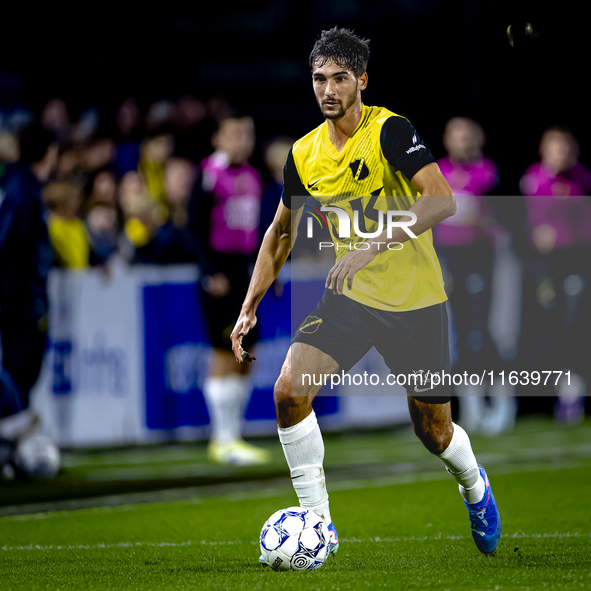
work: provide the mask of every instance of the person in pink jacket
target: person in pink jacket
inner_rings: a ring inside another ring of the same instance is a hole
[[[434,243],[442,264],[455,336],[452,359],[455,371],[490,371],[497,367],[500,361],[487,328],[491,299],[495,237],[500,228],[496,222],[491,202],[487,197],[496,191],[499,185],[497,164],[483,153],[486,138],[484,131],[477,121],[464,117],[455,117],[447,122],[444,132],[443,142],[447,155],[438,161],[439,167],[452,188],[456,197],[457,211],[455,215],[444,220],[433,228]],[[515,419],[516,402],[512,391],[500,391],[496,385],[484,384],[480,386],[463,386],[455,388],[459,405],[460,422],[468,432],[483,431],[492,435],[512,427]],[[489,404],[484,403],[486,395],[490,396]]]
[[[586,353],[581,343],[585,342],[591,324],[589,259],[591,250],[591,171],[579,162],[579,144],[569,129],[554,127],[543,132],[539,148],[540,161],[529,166],[521,178],[520,189],[525,198],[529,239],[533,254],[527,261],[524,288],[522,347],[525,353],[525,359],[546,369],[570,371],[570,375],[559,380],[554,389],[556,394],[555,418],[563,422],[579,422],[584,417],[584,399],[588,382]]]

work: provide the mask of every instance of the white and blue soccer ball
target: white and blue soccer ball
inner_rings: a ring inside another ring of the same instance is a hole
[[[290,507],[276,512],[265,522],[260,535],[260,548],[262,556],[270,567],[275,570],[313,570],[323,565],[329,553],[329,530],[323,519],[314,511],[298,507]]]

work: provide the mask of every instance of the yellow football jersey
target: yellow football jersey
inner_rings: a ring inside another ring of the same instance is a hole
[[[357,234],[378,234],[386,225],[387,211],[408,211],[420,196],[410,181],[419,170],[435,160],[408,120],[384,108],[363,106],[361,121],[339,153],[330,140],[327,121],[296,142],[293,146],[285,165],[283,203],[291,209],[301,209],[311,195],[317,202],[316,207],[337,207],[345,211],[349,219],[349,224],[339,224],[339,214],[333,211],[325,213],[338,260],[368,238]],[[430,229],[414,239],[409,239],[402,245],[390,242],[379,246],[382,251],[365,267],[356,273],[352,289],[348,290],[345,282],[344,295],[367,306],[390,311],[414,310],[441,303],[447,299],[440,265],[433,246],[432,233]],[[410,218],[399,218],[406,222]]]

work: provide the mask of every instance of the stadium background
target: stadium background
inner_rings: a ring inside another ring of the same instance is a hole
[[[95,14],[67,14],[45,6],[31,15],[17,9],[0,43],[0,104],[5,114],[23,108],[39,114],[51,99],[61,98],[67,106],[69,119],[74,122],[91,107],[101,116],[96,138],[113,136],[116,110],[127,97],[136,98],[143,113],[160,100],[174,101],[187,94],[204,101],[221,96],[232,106],[255,117],[257,144],[252,161],[268,181],[269,172],[263,161],[263,148],[277,135],[300,137],[321,120],[311,91],[307,55],[320,30],[339,24],[371,39],[370,84],[364,95],[365,104],[383,104],[414,122],[438,159],[444,155],[442,136],[445,124],[452,116],[469,116],[480,122],[487,136],[485,153],[498,163],[501,184],[495,195],[519,196],[519,180],[527,166],[538,159],[538,145],[542,132],[551,125],[568,125],[579,140],[582,162],[586,162],[589,121],[580,80],[585,24],[564,11],[557,12],[531,2],[521,4],[430,0],[419,4],[403,0],[363,3],[358,0],[345,2],[255,2],[246,7],[230,6],[221,11],[213,5],[179,8],[160,6],[154,12],[121,8],[115,12],[97,10]],[[506,198],[500,206],[507,218],[521,212],[519,198]],[[552,410],[549,398],[535,402],[525,399],[520,410]],[[510,47],[506,29],[510,23],[515,41]],[[65,392],[54,376],[53,392]],[[530,22],[535,33],[527,37],[524,26]],[[260,414],[271,421],[271,405]]]
[[[504,535],[496,557],[482,557],[475,551],[458,490],[436,458],[425,452],[409,427],[325,432],[325,466],[334,520],[338,524],[342,545],[339,557],[313,573],[281,577],[259,568],[257,535],[264,520],[278,508],[296,504],[284,457],[275,437],[252,439],[271,453],[271,463],[258,467],[224,466],[209,462],[204,441],[109,448],[62,448],[62,468],[54,480],[0,481],[0,575],[3,589],[70,588],[183,588],[188,589],[317,588],[427,588],[434,589],[517,588],[579,589],[591,587],[589,553],[591,520],[581,501],[590,493],[590,420],[565,427],[552,419],[552,395],[529,404],[529,411],[545,410],[545,415],[521,416],[513,429],[495,438],[475,433],[471,438],[475,454],[486,466],[503,513]],[[111,134],[116,109],[129,95],[137,98],[144,113],[153,102],[191,93],[203,101],[219,95],[254,115],[257,131],[257,146],[253,161],[264,175],[262,148],[276,134],[298,137],[322,121],[311,90],[307,58],[320,29],[347,25],[373,41],[365,103],[383,105],[412,119],[438,159],[444,155],[441,138],[446,120],[460,114],[480,121],[488,138],[485,153],[499,165],[503,195],[519,196],[519,179],[528,165],[538,160],[540,134],[551,125],[568,125],[579,139],[582,163],[591,163],[588,140],[591,129],[584,84],[587,26],[583,11],[544,3],[479,0],[384,0],[254,1],[247,3],[198,3],[180,8],[170,4],[126,6],[88,5],[63,9],[53,5],[3,6],[0,42],[0,109],[4,115],[22,107],[39,114],[50,99],[63,98],[74,123],[87,108],[96,107],[101,114],[101,133]],[[58,271],[52,289],[74,287],[87,280],[85,305],[76,316],[96,331],[102,320],[84,310],[110,305],[100,273],[93,270],[90,278]],[[67,413],[60,418],[80,431],[107,436],[100,421],[122,414],[117,380],[110,382],[112,408],[99,397],[86,415],[97,424],[76,423]],[[121,330],[135,295],[126,288],[137,279],[125,270],[118,285],[128,302],[110,317]],[[56,411],[54,386],[67,388],[66,382],[50,381],[45,393]],[[516,47],[509,47],[505,30],[513,24]],[[134,433],[137,425],[124,418],[117,426]],[[119,330],[122,343],[143,336]],[[525,38],[526,21],[540,36]],[[187,284],[187,270],[182,270],[179,290]],[[519,200],[503,200],[509,213]]]
[[[10,22],[0,41],[0,103],[5,113],[20,107],[39,113],[52,98],[64,99],[72,123],[89,108],[96,108],[101,117],[97,137],[108,137],[113,131],[116,108],[128,97],[136,97],[143,112],[162,99],[173,101],[188,93],[203,101],[223,96],[229,104],[253,115],[256,123],[257,145],[252,161],[268,179],[261,152],[267,141],[280,134],[298,138],[321,120],[311,91],[307,55],[320,30],[339,24],[371,39],[370,84],[363,97],[366,104],[382,104],[414,121],[437,158],[444,155],[442,135],[445,123],[455,115],[469,116],[480,122],[487,135],[486,154],[498,163],[501,185],[496,194],[519,195],[519,180],[527,166],[538,159],[538,145],[542,132],[551,125],[568,125],[579,140],[582,162],[587,163],[589,123],[581,79],[581,57],[584,53],[585,24],[566,9],[558,11],[537,3],[429,0],[418,4],[408,0],[372,1],[349,0],[345,2],[252,2],[247,7],[231,4],[221,9],[213,4],[182,8],[162,5],[152,11],[120,7],[115,11],[101,10],[72,13],[44,6],[32,13],[11,6],[5,22]],[[508,216],[520,207],[517,200],[507,200],[503,207]],[[511,24],[515,41],[511,48],[506,31]],[[529,21],[535,33],[528,37],[524,28]]]
[[[201,99],[220,94],[255,116],[259,140],[280,133],[299,138],[320,120],[311,90],[307,58],[320,29],[346,25],[371,39],[370,82],[364,98],[367,104],[383,104],[415,121],[437,156],[442,155],[441,136],[445,122],[454,115],[470,116],[480,121],[488,135],[487,153],[499,163],[506,195],[518,194],[518,178],[536,156],[541,132],[550,125],[567,124],[579,138],[587,138],[590,124],[584,99],[583,68],[586,22],[564,2],[560,8],[536,2],[429,0],[418,3],[407,0],[357,0],[317,2],[288,0],[281,2],[258,0],[244,5],[207,3],[181,8],[161,4],[153,10],[120,7],[116,10],[86,9],[79,14],[41,6],[30,15],[23,9],[9,9],[0,45],[0,104],[21,103],[40,110],[48,99],[60,97],[67,101],[73,121],[83,109],[97,105],[107,118],[124,98],[135,95],[145,108],[150,102],[191,92]],[[525,37],[525,22],[530,22],[539,36],[535,39]],[[512,23],[516,47],[508,46],[506,28]],[[582,142],[582,161],[587,161],[587,146]]]

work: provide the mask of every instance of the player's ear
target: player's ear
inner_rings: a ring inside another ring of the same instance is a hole
[[[368,80],[368,76],[367,72],[365,72],[359,76],[358,81],[358,86],[359,90],[364,90],[367,86]]]

